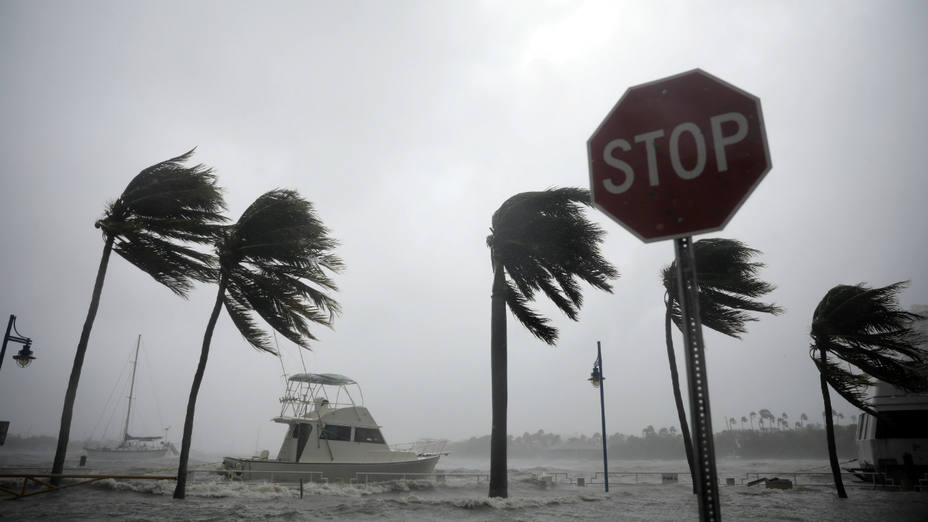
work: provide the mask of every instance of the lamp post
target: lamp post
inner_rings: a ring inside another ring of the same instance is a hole
[[[0,368],[2,368],[3,359],[5,358],[5,354],[8,342],[11,341],[24,345],[21,349],[13,358],[19,366],[24,368],[30,364],[35,358],[31,349],[32,340],[19,334],[15,327],[16,316],[11,314],[2,344],[2,349],[0,349]],[[17,335],[10,335],[12,330]]]
[[[604,491],[609,492],[608,472],[607,443],[604,404],[604,386],[603,382],[605,378],[602,371],[602,362],[600,342],[597,340],[597,358],[594,364],[590,379],[589,380],[592,384],[594,388],[599,388],[600,392],[602,430],[603,459],[604,477]]]

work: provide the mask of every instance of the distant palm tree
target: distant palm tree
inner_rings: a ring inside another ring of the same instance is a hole
[[[56,452],[51,473],[59,475],[63,471],[69,438],[74,402],[91,331],[99,304],[109,259],[112,251],[151,276],[176,294],[185,297],[192,286],[191,281],[208,281],[212,276],[213,257],[188,247],[184,243],[204,244],[212,241],[218,225],[225,220],[220,213],[225,206],[220,190],[210,169],[202,165],[187,167],[183,165],[193,154],[193,150],[184,154],[148,167],[135,176],[116,200],[108,204],[103,217],[94,224],[103,233],[104,247],[93,289],[89,308],[77,347],[64,401]],[[57,484],[60,478],[51,479]]]
[[[746,332],[746,322],[758,320],[750,312],[778,314],[783,311],[777,306],[756,300],[774,290],[775,286],[758,278],[757,273],[765,264],[752,260],[760,251],[748,247],[740,241],[721,238],[708,238],[694,242],[694,254],[699,291],[698,296],[700,316],[703,326],[738,339]],[[671,321],[679,328],[682,323],[682,310],[679,301],[676,260],[662,270],[662,280],[665,291],[665,339],[673,393],[688,463],[693,479],[694,492],[697,484],[694,464],[693,447],[683,402],[671,330]]]
[[[807,417],[806,413],[801,413],[800,418],[800,426],[804,426],[806,421],[808,420],[808,415]]]
[[[772,429],[775,421],[775,417],[770,410],[766,409],[761,409],[757,411],[763,422],[765,422],[768,429]]]
[[[599,249],[604,231],[583,216],[582,207],[591,204],[589,191],[577,188],[562,188],[536,192],[520,193],[506,200],[493,215],[491,233],[486,240],[491,252],[493,279],[491,305],[491,361],[492,419],[489,497],[508,497],[506,445],[507,437],[507,359],[506,308],[536,337],[551,345],[556,343],[557,329],[548,324],[548,320],[527,306],[540,291],[571,319],[577,320],[583,297],[577,278],[597,288],[611,293],[610,280],[618,276],[617,270],[601,256]]]
[[[752,432],[754,429],[754,420],[757,415],[756,412],[752,411],[750,413],[751,426]]]
[[[741,422],[741,429],[743,432],[744,428],[744,424],[748,422],[748,420],[746,416],[742,416],[740,420]]]
[[[919,345],[922,338],[912,323],[922,316],[899,309],[896,295],[906,286],[903,281],[883,287],[872,289],[863,285],[838,285],[827,292],[814,311],[810,335],[812,339],[809,354],[819,371],[821,388],[825,408],[823,415],[825,422],[830,464],[839,498],[847,498],[841,475],[836,452],[829,386],[850,403],[862,410],[873,413],[866,394],[874,378],[912,391],[923,391],[927,383],[917,368],[928,359],[928,350]],[[828,354],[848,364],[844,365],[828,358]]]
[[[197,396],[207,362],[213,330],[223,305],[240,333],[256,349],[276,354],[267,334],[258,327],[252,313],[256,313],[275,330],[299,346],[308,349],[308,341],[315,339],[309,328],[309,322],[330,327],[341,306],[326,292],[338,290],[328,273],[342,270],[342,261],[331,252],[338,243],[329,236],[329,231],[317,217],[311,203],[291,190],[273,190],[261,196],[245,210],[238,222],[227,227],[216,241],[215,247],[219,262],[217,297],[206,327],[198,366],[196,370],[188,401],[174,498],[184,498],[189,455]]]

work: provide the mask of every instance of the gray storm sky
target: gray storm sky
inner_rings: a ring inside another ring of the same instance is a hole
[[[0,373],[0,418],[12,420],[12,434],[57,435],[62,401],[103,243],[93,223],[140,169],[198,146],[195,159],[216,169],[234,220],[261,193],[277,187],[294,188],[311,200],[337,239],[348,269],[337,278],[344,312],[333,330],[317,329],[319,340],[304,358],[311,371],[342,373],[361,381],[367,403],[391,443],[426,437],[460,438],[490,433],[489,336],[491,270],[485,241],[492,212],[511,194],[557,186],[589,186],[585,141],[627,87],[699,67],[761,98],[774,168],[719,236],[737,238],[765,252],[763,277],[779,285],[772,297],[787,313],[752,324],[741,342],[706,331],[713,423],[763,408],[819,420],[822,407],[816,372],[807,354],[809,321],[819,299],[835,284],[865,282],[875,286],[911,279],[901,304],[928,303],[925,163],[928,8],[924,2],[376,2],[57,2],[0,0],[0,243],[0,314],[16,313],[20,332],[33,338],[37,361],[23,370],[7,358]],[[565,434],[599,432],[598,395],[587,382],[598,339],[603,343],[609,433],[676,425],[664,346],[661,267],[673,260],[672,242],[644,245],[605,216],[589,213],[608,231],[603,250],[623,274],[611,295],[588,290],[579,323],[572,323],[545,302],[538,305],[562,332],[557,348],[546,347],[509,318],[510,434],[542,429]],[[179,439],[187,397],[215,288],[202,285],[184,302],[116,256],[112,258],[78,393],[71,439],[82,439],[119,424],[105,405],[140,333],[144,352],[136,432],[172,426],[170,438]],[[197,408],[194,449],[251,453],[256,446],[276,450],[283,428],[268,421],[279,412],[281,362],[249,348],[224,314],[219,320]],[[286,372],[302,371],[296,347],[281,342]]]

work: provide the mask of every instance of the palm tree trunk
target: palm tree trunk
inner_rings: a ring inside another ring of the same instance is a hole
[[[52,474],[62,474],[66,456],[75,399],[89,338],[98,308],[108,264],[115,236],[107,235],[93,290],[89,308],[78,344],[64,401],[56,453],[53,461]],[[57,486],[60,482],[60,478],[52,477],[52,483]]]
[[[185,499],[185,491],[189,456],[197,396],[205,371],[211,340],[216,322],[220,313],[227,282],[226,275],[221,275],[215,304],[209,319],[204,337],[199,361],[189,395],[177,475],[177,481],[173,499]]]
[[[494,279],[491,300],[491,378],[492,400],[492,424],[490,446],[490,472],[489,497],[508,498],[507,465],[507,416],[508,398],[507,365],[506,308],[505,296],[506,288],[503,266],[497,262],[494,266]]]
[[[672,338],[672,320],[670,303],[668,302],[665,315],[665,333],[668,358],[674,398],[678,415],[680,425],[680,429],[683,439],[688,465],[690,470],[693,488],[693,494],[697,493],[697,478],[695,473],[693,457],[693,448],[690,431],[688,425],[685,412],[685,408],[681,392],[680,384]]]
[[[839,498],[847,498],[847,494],[845,490],[837,457],[835,439],[834,427],[831,413],[832,409],[831,405],[830,396],[824,371],[822,369],[826,368],[826,353],[824,349],[820,349],[821,359],[821,365],[820,374],[821,386],[826,416],[825,414],[826,433],[830,464],[836,489]]]

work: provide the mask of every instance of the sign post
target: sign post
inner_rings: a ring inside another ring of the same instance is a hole
[[[759,99],[699,69],[680,74],[629,88],[588,140],[591,193],[594,205],[645,243],[674,238],[684,342],[693,437],[697,489],[701,520],[720,520],[717,479],[706,366],[698,299],[699,290],[691,235],[721,230],[770,169],[771,165]]]

